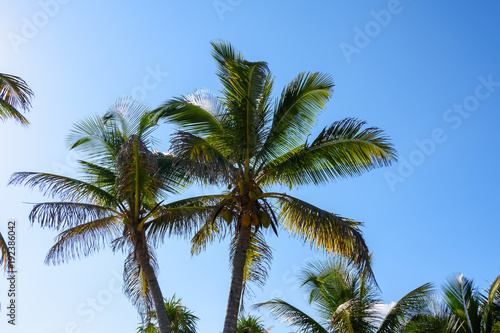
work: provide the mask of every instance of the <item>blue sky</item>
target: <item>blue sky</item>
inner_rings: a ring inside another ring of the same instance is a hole
[[[38,1],[3,1],[0,5],[0,72],[20,75],[35,91],[29,129],[10,122],[0,123],[1,189],[0,232],[6,233],[8,219],[18,220],[18,325],[8,326],[4,307],[7,301],[5,278],[0,278],[1,332],[92,332],[107,331],[134,332],[138,322],[135,309],[120,292],[123,255],[105,251],[92,257],[55,267],[42,265],[44,257],[56,233],[28,225],[29,203],[43,201],[41,194],[22,188],[5,187],[11,173],[18,171],[42,171],[74,175],[76,154],[68,151],[64,140],[72,125],[86,115],[103,114],[118,97],[129,95],[142,98],[153,107],[173,96],[189,93],[198,88],[220,89],[208,42],[218,39],[232,42],[249,60],[265,60],[276,77],[275,94],[301,71],[319,71],[331,74],[336,85],[333,98],[319,118],[315,133],[335,120],[355,116],[385,130],[397,148],[401,161],[388,168],[376,170],[355,179],[344,180],[316,188],[294,189],[293,194],[330,211],[364,222],[363,233],[374,255],[374,271],[387,304],[426,282],[442,283],[451,273],[463,273],[483,288],[500,273],[498,257],[499,219],[495,208],[500,200],[498,169],[500,106],[500,46],[497,33],[500,5],[495,1],[446,3],[420,0],[339,2],[335,1],[284,1],[278,2],[238,0],[202,1],[108,1],[46,0]],[[199,332],[219,332],[222,328],[229,281],[227,242],[210,247],[207,252],[191,259],[186,240],[168,239],[158,251],[161,272],[159,279],[165,297],[175,294],[200,317]],[[268,300],[276,295],[305,308],[293,275],[310,259],[324,257],[281,232],[279,238],[269,237],[275,255],[269,281],[263,290],[254,287],[255,295],[247,304]],[[156,133],[163,143],[160,149],[167,150],[171,128],[163,125]],[[289,332],[286,327],[262,314],[273,333]],[[185,195],[211,192],[207,189],[191,188]]]

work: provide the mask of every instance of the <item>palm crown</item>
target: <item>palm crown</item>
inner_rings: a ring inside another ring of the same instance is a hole
[[[170,100],[157,109],[158,117],[177,124],[182,129],[174,135],[172,148],[180,166],[190,175],[205,183],[228,186],[228,192],[208,197],[216,202],[211,219],[204,224],[193,239],[193,253],[197,253],[218,236],[222,237],[228,233],[232,235],[233,275],[228,309],[233,309],[228,315],[232,319],[223,332],[235,332],[237,311],[244,280],[265,280],[270,253],[261,230],[270,226],[276,234],[279,227],[311,245],[344,255],[363,267],[368,265],[369,252],[359,229],[360,223],[323,210],[290,195],[269,191],[272,185],[282,185],[292,188],[298,185],[316,185],[332,180],[355,176],[374,168],[390,164],[397,156],[392,144],[379,128],[364,128],[364,122],[351,118],[342,120],[325,127],[315,139],[307,141],[318,114],[324,109],[332,91],[333,84],[330,76],[319,73],[301,73],[285,87],[277,101],[272,98],[273,80],[266,62],[249,62],[228,43],[213,42],[213,54],[223,88],[218,98],[205,90]]]
[[[0,73],[0,120],[5,120],[11,118],[24,125],[28,125],[29,123],[27,119],[22,115],[21,111],[28,111],[31,106],[31,99],[34,95],[32,90],[29,87],[24,80],[19,77],[12,75]]]

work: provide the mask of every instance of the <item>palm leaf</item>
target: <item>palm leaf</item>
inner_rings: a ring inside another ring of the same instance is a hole
[[[66,229],[57,236],[55,244],[51,248],[46,256],[45,263],[59,264],[64,262],[69,259],[75,259],[88,256],[98,251],[107,245],[121,233],[121,221],[115,216],[110,216],[98,219]]]
[[[0,73],[0,120],[5,120],[11,118],[24,125],[28,125],[29,123],[27,119],[21,114],[20,110],[28,111],[31,106],[31,100],[34,95],[33,91],[29,87],[24,80],[17,76]]]
[[[11,264],[9,249],[1,233],[0,234],[0,264],[4,271],[5,270],[10,270],[10,262]]]
[[[331,180],[356,176],[378,167],[386,166],[396,159],[396,153],[393,147],[380,129],[374,128],[361,128],[366,123],[353,118],[348,118],[341,121],[335,122],[330,126],[324,129],[311,144],[304,144],[287,152],[281,156],[267,163],[263,168],[263,177],[258,181],[264,184],[286,184],[290,186],[312,184],[317,185]]]
[[[298,330],[298,332],[309,333],[330,333],[311,317],[299,309],[292,305],[278,298],[274,298],[274,299],[268,302],[256,304],[255,307],[260,308],[264,308],[270,311],[275,318],[280,320],[290,326],[295,326]]]
[[[37,188],[41,191],[43,195],[47,195],[53,197],[58,197],[65,201],[81,202],[86,201],[97,204],[108,205],[113,205],[117,203],[114,196],[102,189],[89,183],[68,177],[45,173],[33,172],[17,172],[12,175],[8,183],[10,185],[23,185],[32,189]]]
[[[413,290],[401,298],[391,309],[387,314],[377,330],[378,333],[390,333],[398,331],[409,318],[422,312],[426,307],[428,305],[429,295],[432,289],[432,283],[427,283]]]
[[[107,217],[116,212],[109,208],[97,205],[74,202],[48,202],[44,203],[35,204],[29,216],[30,223],[39,223],[41,227],[45,227],[58,230],[75,227],[82,224],[86,221],[90,221]]]
[[[273,196],[278,201],[279,218],[282,222],[282,226],[294,236],[311,245],[324,250],[329,253],[335,253],[343,256],[355,263],[362,270],[367,269],[368,275],[373,278],[373,274],[370,267],[370,256],[368,248],[359,229],[362,223],[322,210],[306,202],[288,195],[282,194],[277,194]]]
[[[500,274],[493,282],[488,292],[487,298],[484,299],[481,311],[483,319],[482,322],[483,329],[482,332],[492,332],[493,327],[495,323],[500,321]]]
[[[126,295],[137,309],[139,313],[144,317],[154,309],[150,287],[146,279],[142,269],[132,251],[125,260],[123,276],[124,280],[124,284],[123,288]],[[154,252],[150,248],[149,253],[149,260],[156,273],[158,266]]]
[[[477,297],[477,291],[473,285],[473,281],[466,278],[462,275],[449,278],[443,286],[444,298],[445,302],[456,317],[463,321],[465,330],[469,333],[474,333],[479,332],[481,324],[479,314],[480,303]]]
[[[318,114],[322,110],[326,107],[326,103],[331,96],[333,84],[330,76],[320,73],[300,73],[297,77],[286,86],[283,91],[279,100],[266,141],[257,159],[259,165],[282,155],[286,152],[302,144],[314,125]]]

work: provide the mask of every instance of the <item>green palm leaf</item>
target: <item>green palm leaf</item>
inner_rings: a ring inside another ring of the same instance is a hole
[[[466,332],[471,333],[480,333],[481,321],[479,314],[480,304],[477,293],[473,285],[473,281],[466,278],[463,275],[450,277],[443,286],[444,300],[455,316],[459,318],[463,321]]]
[[[302,145],[271,161],[263,167],[263,176],[259,179],[259,183],[268,184],[288,184],[291,188],[295,185],[320,184],[331,180],[356,176],[375,168],[388,165],[396,159],[396,152],[380,129],[374,128],[361,128],[366,123],[350,117],[341,121],[335,122],[329,127],[325,128],[311,144]]]
[[[9,268],[10,260],[10,256],[8,247],[1,233],[0,234],[0,265],[3,269],[4,270],[8,270]]]
[[[0,73],[0,120],[13,119],[23,125],[28,125],[29,121],[21,114],[20,110],[28,111],[31,106],[31,100],[34,95],[33,91],[29,87],[24,80],[17,76]]]

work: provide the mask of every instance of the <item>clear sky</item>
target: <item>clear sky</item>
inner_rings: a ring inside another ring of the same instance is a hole
[[[172,1],[89,1],[65,0],[15,1],[1,0],[0,5],[0,71],[23,77],[35,92],[29,129],[10,122],[0,123],[0,203],[0,232],[7,233],[7,220],[17,219],[18,267],[17,326],[6,324],[7,280],[0,276],[0,332],[135,332],[138,322],[137,312],[121,292],[122,255],[105,251],[92,257],[59,266],[44,266],[43,259],[56,233],[28,225],[29,203],[45,200],[39,193],[23,188],[5,187],[11,173],[18,171],[44,171],[74,176],[76,154],[68,152],[64,141],[72,124],[90,114],[103,114],[116,98],[126,95],[140,97],[153,107],[169,98],[201,88],[220,90],[208,42],[218,39],[232,42],[249,60],[265,60],[276,77],[276,94],[301,71],[322,71],[332,75],[336,84],[334,96],[319,118],[316,130],[347,116],[357,117],[388,132],[399,153],[400,161],[389,168],[376,170],[360,177],[323,186],[293,190],[293,194],[330,211],[364,222],[363,232],[374,255],[373,269],[387,304],[428,281],[440,284],[452,273],[463,273],[485,288],[500,272],[498,237],[500,226],[496,208],[499,203],[500,46],[499,31],[500,4],[496,1],[464,1],[444,2],[419,0],[335,1],[262,1],[258,0]],[[159,280],[165,297],[175,294],[200,317],[199,332],[221,332],[229,284],[228,242],[210,247],[207,252],[191,259],[186,240],[168,239],[158,251],[160,270]],[[264,289],[254,288],[255,297],[246,301],[248,305],[278,296],[306,308],[293,275],[311,258],[324,257],[281,232],[279,238],[269,236],[275,254],[269,281]],[[171,128],[163,125],[155,134],[164,141],[160,149],[166,152]],[[262,314],[273,333],[290,332],[286,327]],[[210,192],[204,189],[191,188],[185,195]]]

